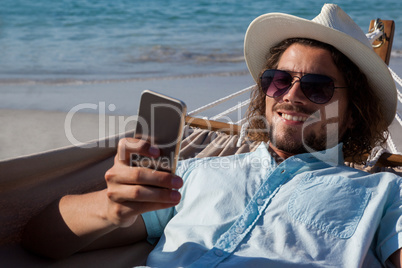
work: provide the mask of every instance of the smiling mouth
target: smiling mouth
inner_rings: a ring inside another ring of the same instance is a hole
[[[308,117],[300,116],[295,116],[288,114],[283,113],[279,113],[280,116],[285,119],[291,121],[304,122],[306,121]]]

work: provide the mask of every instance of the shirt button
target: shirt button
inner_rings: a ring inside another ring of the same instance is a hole
[[[264,201],[265,200],[263,200],[259,198],[259,199],[256,200],[257,204],[261,206],[262,204],[263,206]]]
[[[243,228],[239,227],[237,227],[236,230],[237,233],[241,234],[243,232]]]
[[[222,250],[218,249],[217,248],[214,252],[215,255],[219,257],[222,257],[223,255],[223,254]]]

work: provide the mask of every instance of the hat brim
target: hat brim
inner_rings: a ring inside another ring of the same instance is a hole
[[[246,33],[244,47],[245,59],[249,70],[254,80],[258,81],[260,73],[264,67],[267,59],[270,55],[270,48],[276,45],[280,42],[289,38],[307,38],[317,40],[332,45],[340,51],[358,66],[366,76],[370,85],[380,100],[384,115],[389,126],[391,124],[395,116],[397,104],[397,96],[395,83],[385,63],[373,50],[354,38],[344,33],[309,20],[286,14],[278,13],[269,13],[256,18],[250,25]]]

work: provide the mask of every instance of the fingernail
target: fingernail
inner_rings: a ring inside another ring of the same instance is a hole
[[[177,191],[172,191],[171,194],[171,200],[174,201],[179,201],[181,197],[181,194]]]
[[[176,176],[174,176],[171,181],[172,187],[176,189],[181,188],[181,187],[183,183],[182,179],[180,177]]]

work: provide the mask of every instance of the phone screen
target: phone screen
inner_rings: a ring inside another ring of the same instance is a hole
[[[174,173],[175,171],[182,135],[186,111],[186,105],[182,101],[151,91],[147,90],[142,93],[138,114],[138,118],[134,137],[147,140],[153,145],[157,147],[161,150],[161,156],[157,159],[151,159],[136,155],[132,155],[132,166],[140,166]]]

